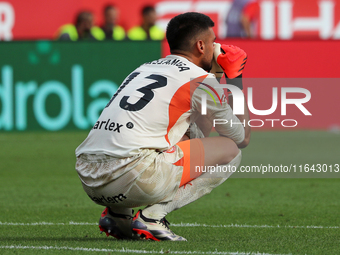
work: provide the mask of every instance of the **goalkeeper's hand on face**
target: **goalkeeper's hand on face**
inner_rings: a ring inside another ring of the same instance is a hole
[[[244,50],[243,50],[236,46],[216,43],[215,45],[214,54],[214,58],[218,64],[223,70],[227,77],[227,78],[232,79],[237,77],[241,75],[247,60],[247,55]]]
[[[226,75],[227,81],[228,83],[231,82],[231,79],[238,78],[242,78],[242,73],[244,68],[247,61],[247,55],[245,51],[236,46],[216,43],[214,51],[214,59],[220,67]],[[242,79],[237,79],[232,81],[233,85],[235,85],[243,89]]]
[[[221,53],[220,48],[220,44],[216,44],[215,42],[214,55],[212,62],[212,67],[210,71],[210,73],[216,74],[215,75],[218,80],[221,78],[222,78],[224,72],[220,65],[218,64],[216,60],[218,55]],[[216,49],[219,48],[219,50]]]

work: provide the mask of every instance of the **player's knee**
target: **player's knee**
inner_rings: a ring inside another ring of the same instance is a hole
[[[239,149],[235,142],[228,144],[228,147],[226,151],[226,155],[225,155],[223,164],[227,164],[233,160],[238,154],[239,153]]]

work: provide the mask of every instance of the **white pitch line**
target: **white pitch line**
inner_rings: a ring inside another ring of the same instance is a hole
[[[153,250],[137,250],[124,248],[120,249],[112,249],[94,248],[74,247],[60,246],[62,247],[54,246],[32,246],[12,245],[7,246],[0,246],[0,249],[18,249],[53,250],[67,250],[76,251],[99,252],[113,252],[130,253],[153,254],[165,254],[163,253],[172,254],[193,254],[226,255],[280,255],[278,254],[273,254],[254,252],[232,252],[216,251],[218,250],[205,252],[201,251],[178,251],[164,250],[166,251],[160,250],[159,251]]]
[[[17,226],[29,226],[46,225],[98,225],[98,223],[79,222],[75,222],[71,221],[67,223],[62,223],[44,222],[40,222],[26,223],[8,222],[0,222],[0,225]]]
[[[312,225],[308,226],[298,226],[282,225],[284,226],[276,225],[254,225],[240,224],[216,225],[212,225],[196,223],[181,223],[179,224],[171,224],[171,226],[182,227],[199,227],[218,228],[302,228],[309,229],[307,228],[316,229],[339,229],[340,227],[338,226],[316,226]]]
[[[171,224],[171,226],[178,227],[193,227],[216,228],[288,228],[311,229],[339,229],[340,227],[340,226],[318,226],[312,225],[308,226],[304,226],[276,225],[254,225],[240,224],[216,225],[212,225],[197,223],[177,223],[179,224],[173,223],[175,224]],[[98,225],[98,223],[80,222],[75,222],[71,221],[67,223],[63,223],[41,222],[26,223],[8,222],[0,222],[0,225],[9,226],[26,226],[49,225]]]

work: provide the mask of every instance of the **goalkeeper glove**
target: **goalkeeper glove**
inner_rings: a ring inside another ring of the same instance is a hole
[[[214,57],[216,61],[223,70],[226,75],[227,78],[232,79],[237,77],[241,75],[247,60],[247,54],[243,50],[236,46],[230,45],[224,45],[216,44],[215,46]]]

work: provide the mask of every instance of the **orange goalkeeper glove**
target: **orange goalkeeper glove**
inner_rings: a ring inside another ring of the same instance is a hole
[[[241,75],[247,60],[247,55],[244,50],[243,50],[236,46],[223,44],[223,45],[216,43],[215,47],[214,56],[214,57],[216,61],[223,70],[227,77],[227,78],[232,79],[237,77]]]

